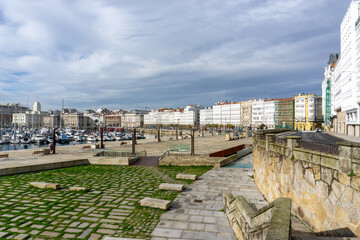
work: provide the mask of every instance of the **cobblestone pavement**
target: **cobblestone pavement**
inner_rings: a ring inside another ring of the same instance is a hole
[[[141,207],[138,202],[145,197],[152,197],[170,200],[174,200],[178,193],[169,191],[159,190],[158,186],[163,182],[188,184],[192,181],[174,179],[177,173],[188,173],[200,175],[209,169],[208,167],[163,167],[159,168],[145,167],[95,166],[83,166],[32,173],[0,177],[0,239],[25,239],[29,240],[54,239],[101,239],[105,236],[149,239],[152,231],[165,211],[163,210]],[[41,181],[61,184],[60,190],[34,188],[28,184],[33,181]],[[73,192],[68,190],[69,186],[77,186],[89,188],[90,192]]]
[[[223,239],[235,239],[235,237],[226,216],[223,211],[222,193],[231,193],[235,195],[242,195],[255,207],[259,209],[267,204],[250,175],[252,175],[252,169],[230,168],[221,168],[219,169],[212,169],[204,174],[187,188],[183,193],[179,194],[174,201],[170,210],[161,216],[161,220],[151,234],[153,240],[178,239],[204,239],[208,240]]]

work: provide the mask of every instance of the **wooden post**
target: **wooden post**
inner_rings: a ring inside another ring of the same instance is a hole
[[[54,128],[53,133],[53,144],[52,142],[53,146],[53,149],[52,154],[55,154],[56,152],[56,134],[55,133],[58,128]]]
[[[176,140],[178,140],[178,127],[176,127]]]
[[[194,141],[195,130],[194,129],[190,130],[192,131],[191,136],[191,155],[195,155],[195,152],[194,154],[195,150]]]
[[[136,128],[133,129],[132,144],[132,155],[135,155],[135,151],[136,139]]]
[[[160,133],[161,129],[160,131],[160,127],[159,126],[158,133],[158,137],[157,135],[158,142],[161,142]]]
[[[104,128],[102,127],[100,131],[101,139],[101,141],[100,148],[104,148],[103,137]]]

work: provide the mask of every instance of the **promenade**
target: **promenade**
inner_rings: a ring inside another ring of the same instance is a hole
[[[2,169],[22,167],[28,167],[41,164],[57,164],[65,162],[69,162],[67,166],[77,165],[70,162],[92,158],[94,153],[92,149],[82,150],[83,146],[92,144],[86,144],[84,145],[73,145],[56,147],[56,154],[42,155],[33,155],[33,152],[42,149],[33,149],[10,151],[2,151],[0,154],[9,154],[9,159],[4,158],[0,159],[0,174]],[[243,144],[252,144],[252,138],[246,138],[233,141],[225,141],[225,135],[220,135],[212,136],[208,135],[204,137],[195,137],[195,154],[207,154]],[[162,142],[157,142],[156,139],[143,139],[137,140],[136,153],[144,150],[147,152],[147,156],[160,156],[167,150],[169,146],[180,145],[190,145],[190,139],[174,140],[170,140],[169,137],[164,137]],[[125,141],[127,145],[120,146],[120,142],[116,141],[117,142],[104,142],[106,149],[122,151],[131,151],[131,141]]]

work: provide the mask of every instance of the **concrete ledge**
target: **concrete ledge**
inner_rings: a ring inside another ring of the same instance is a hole
[[[171,206],[171,201],[159,199],[151,198],[147,197],[141,200],[140,201],[140,205],[145,207],[149,207],[161,209],[166,210]]]
[[[60,184],[56,183],[52,183],[40,182],[30,182],[29,184],[32,186],[43,189],[47,188],[50,189],[58,189],[60,188]]]
[[[190,180],[196,180],[198,178],[197,175],[189,174],[185,174],[179,173],[181,174],[177,174],[176,177],[177,179]]]
[[[111,165],[128,166],[129,164],[129,157],[92,157],[93,158],[89,158],[89,160],[90,164],[101,165]]]
[[[184,185],[182,184],[174,184],[166,183],[162,183],[159,187],[159,189],[164,190],[175,191],[179,191],[179,192],[183,191],[184,187]]]
[[[66,160],[54,162],[48,162],[42,163],[39,161],[40,163],[35,163],[31,165],[25,165],[24,163],[24,166],[11,167],[0,169],[0,176],[3,176],[17,174],[33,172],[47,170],[62,168],[69,167],[84,165],[88,165],[89,163],[88,159],[76,159],[74,160]]]

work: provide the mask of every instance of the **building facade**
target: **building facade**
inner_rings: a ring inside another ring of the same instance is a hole
[[[211,107],[206,107],[208,108],[201,109],[200,112],[200,126],[203,127],[207,126],[208,125],[213,124],[213,108]]]
[[[63,126],[61,126],[65,128],[80,129],[89,129],[91,126],[90,122],[90,118],[82,114],[76,113],[78,114],[62,114],[61,117]]]
[[[29,107],[24,107],[19,104],[12,104],[8,103],[6,104],[0,104],[0,128],[8,128],[12,127],[13,123],[13,114],[16,113],[26,113],[24,112],[29,111]]]
[[[42,120],[44,116],[48,116],[50,114],[47,112],[42,112],[41,110],[41,106],[40,102],[34,102],[33,109],[32,111],[27,111],[23,113],[14,113],[13,116],[13,125],[17,127],[25,127],[38,128],[43,126],[42,124]]]
[[[189,105],[184,108],[173,109],[169,108],[163,108],[150,111],[148,114],[144,115],[144,125],[149,126],[167,126],[176,125],[198,127],[200,124],[200,110],[204,108],[199,105]]]
[[[295,107],[295,130],[304,131],[312,131],[318,128],[322,127],[323,120],[322,111],[322,97],[318,96],[314,94],[300,94],[294,97]]]
[[[107,128],[121,128],[121,120],[123,116],[122,114],[111,114],[104,116],[104,126]]]
[[[249,101],[245,101],[241,102],[241,119],[240,121],[242,126],[246,127],[250,127],[252,123],[252,102],[250,99]]]
[[[324,73],[325,78],[322,84],[323,107],[324,121],[324,129],[328,131],[360,137],[360,63],[360,4],[360,0],[353,0],[349,6],[340,25],[340,56],[330,54],[330,59]]]
[[[294,98],[283,98],[281,99],[276,99],[275,102],[275,128],[278,129],[294,129]]]

